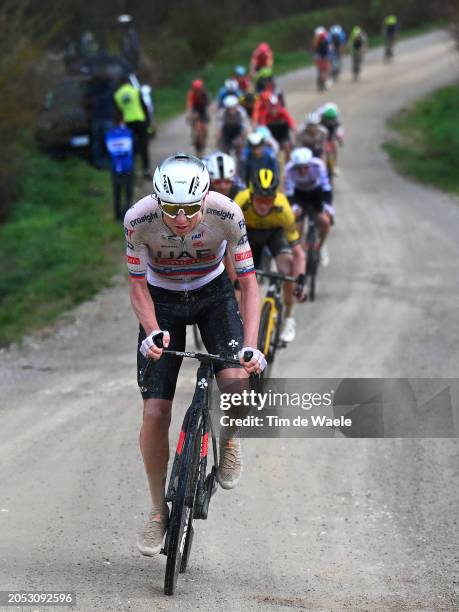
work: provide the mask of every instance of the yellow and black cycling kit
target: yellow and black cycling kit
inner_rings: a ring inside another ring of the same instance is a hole
[[[288,243],[292,246],[300,240],[300,237],[296,227],[295,217],[290,205],[285,195],[279,192],[276,194],[273,206],[269,213],[264,216],[257,214],[253,207],[252,198],[253,194],[249,188],[238,193],[235,198],[235,202],[240,206],[244,215],[245,222],[248,229],[265,230],[271,230],[279,228],[283,228]]]

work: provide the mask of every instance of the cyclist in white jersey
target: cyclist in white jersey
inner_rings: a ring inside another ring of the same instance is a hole
[[[333,204],[333,193],[325,164],[322,159],[314,156],[312,151],[306,147],[300,147],[293,150],[291,158],[285,167],[284,184],[284,193],[288,198],[299,221],[299,232],[302,233],[304,217],[312,210],[316,215],[320,239],[320,255],[322,265],[328,265],[329,257],[325,242],[331,226],[334,222],[335,210]]]
[[[140,446],[148,479],[153,507],[138,547],[142,554],[152,556],[160,551],[168,519],[168,509],[163,497],[169,456],[168,435],[172,405],[181,359],[163,353],[154,343],[154,337],[162,331],[164,347],[176,350],[185,350],[186,325],[197,324],[207,350],[212,353],[239,357],[241,368],[231,366],[215,368],[218,380],[245,378],[264,369],[266,362],[261,352],[256,349],[260,306],[258,289],[242,211],[231,199],[209,190],[209,174],[203,162],[190,155],[178,153],[162,161],[156,170],[153,180],[155,193],[142,199],[129,209],[125,217],[126,253],[130,282],[131,303],[140,323],[138,343],[138,374],[149,358],[154,360],[149,376],[140,389],[144,402],[143,422],[140,434]],[[233,488],[239,480],[243,469],[240,440],[235,431],[220,436],[219,482],[223,488]],[[225,272],[222,260],[226,246],[231,256],[240,284],[242,295],[240,316],[232,285]],[[243,361],[243,353],[248,350],[254,353],[248,364]]]

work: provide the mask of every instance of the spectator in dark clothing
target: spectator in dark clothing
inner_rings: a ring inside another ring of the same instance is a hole
[[[105,145],[105,132],[114,126],[115,106],[113,96],[113,87],[110,80],[96,76],[90,83],[88,95],[88,103],[91,120],[92,160],[97,168],[110,168],[110,160]]]
[[[124,124],[121,111],[117,111],[116,118],[116,125],[107,131],[105,135],[105,140],[107,148],[111,157],[112,165],[112,181],[115,219],[119,221],[123,221],[125,213],[133,205],[134,179],[134,141],[132,131]]]

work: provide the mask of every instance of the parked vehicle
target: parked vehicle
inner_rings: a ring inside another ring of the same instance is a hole
[[[92,78],[105,78],[117,83],[125,72],[125,67],[118,56],[110,56],[103,54],[99,58],[95,57],[81,66],[80,73],[67,77],[47,93],[42,110],[39,115],[36,130],[36,140],[39,148],[46,151],[71,150],[78,151],[87,155],[91,149],[91,115],[88,97]],[[154,115],[154,107],[150,85],[140,84],[136,75],[132,73],[129,78],[133,86],[141,90],[142,98],[148,111],[150,123],[149,136],[154,137],[156,130],[156,125]]]

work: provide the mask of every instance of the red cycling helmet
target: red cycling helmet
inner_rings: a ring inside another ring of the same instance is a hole
[[[192,89],[201,89],[203,86],[203,81],[199,79],[197,79],[193,81],[191,85],[192,87]]]

